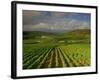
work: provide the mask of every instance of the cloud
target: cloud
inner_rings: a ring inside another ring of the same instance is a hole
[[[63,12],[53,12],[45,11],[47,12],[43,11],[38,11],[28,10],[30,11],[26,10],[23,10],[23,27],[24,31],[31,31],[40,30],[38,31],[45,30],[54,30],[58,31],[56,30],[60,31],[67,30],[79,29],[90,28],[90,21],[86,21],[86,17],[89,15],[84,15],[79,13],[75,13]]]
[[[49,24],[43,23],[37,23],[39,24],[31,25],[25,25],[23,26],[24,28],[23,27],[24,31],[29,31],[42,30],[49,29],[50,28]]]
[[[84,22],[78,27],[76,28],[81,29],[90,29],[90,24],[89,24],[85,22]]]
[[[50,25],[49,27],[49,24],[44,23],[40,23],[33,26],[34,29],[49,29]]]
[[[35,19],[40,16],[41,16],[41,13],[39,11],[27,10],[23,10],[23,25],[27,24],[25,25],[37,23],[36,22],[34,19]]]
[[[52,24],[40,22],[41,23],[36,24],[32,25],[34,24],[30,25],[24,25],[24,31],[35,31],[48,30],[55,30],[58,31],[56,30],[61,31],[65,30],[63,31],[67,30],[80,29],[87,29],[88,27],[88,30],[90,26],[87,22],[83,22],[76,20],[69,20],[67,21],[63,21],[59,23],[60,22],[56,22]]]
[[[23,10],[23,25],[37,24],[37,23],[42,21],[46,22],[50,21],[49,22],[55,21],[53,20],[63,18],[66,16],[69,16],[73,14],[74,13],[64,12],[53,12],[45,11],[41,11],[27,10]]]
[[[90,24],[87,22],[76,20],[75,19],[71,20],[68,24],[69,28],[70,26],[70,29],[74,30],[72,29],[87,29],[88,28],[89,29],[90,28]]]
[[[33,17],[41,15],[39,11],[29,10],[23,10],[23,16],[32,16],[30,17],[35,16]]]
[[[53,12],[52,15],[54,17],[62,17],[69,16],[73,15],[73,13],[67,12]]]

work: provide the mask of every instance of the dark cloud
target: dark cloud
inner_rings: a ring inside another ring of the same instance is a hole
[[[23,10],[23,25],[32,24],[37,23],[36,19],[41,16],[41,13],[37,11],[29,10]]]
[[[23,25],[34,24],[38,24],[36,23],[43,21],[41,22],[50,22],[50,23],[54,22],[55,19],[58,19],[72,14],[72,13],[58,12],[60,13],[56,12],[52,12],[51,14],[51,12],[39,11],[27,10],[23,10]],[[48,20],[49,20],[50,21],[48,21]]]
[[[42,29],[47,30],[68,30],[80,28],[80,29],[83,28],[90,28],[90,14],[77,13],[61,12],[57,12],[41,11],[25,10],[23,10],[23,27],[24,31],[40,30],[44,30]]]

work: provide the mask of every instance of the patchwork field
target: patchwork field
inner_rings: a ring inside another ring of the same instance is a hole
[[[61,34],[56,33],[44,32],[35,31],[29,32],[23,32],[23,69],[32,69],[49,68],[53,68],[70,67],[80,67],[89,66],[91,65],[90,61],[91,57],[90,58],[91,54],[90,49],[91,49],[90,44],[90,30],[86,29],[82,29],[84,30],[76,30],[68,32],[60,33]]]

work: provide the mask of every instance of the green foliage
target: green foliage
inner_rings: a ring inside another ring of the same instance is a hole
[[[65,32],[61,34],[54,33],[40,32],[34,31],[36,32],[23,32],[23,63],[23,69],[27,69],[50,68],[67,67],[75,67],[86,66],[90,66],[91,62],[90,59],[91,61],[90,56],[91,56],[90,51],[91,47],[90,49],[90,30],[86,29],[82,30],[78,30],[67,32],[65,34]]]

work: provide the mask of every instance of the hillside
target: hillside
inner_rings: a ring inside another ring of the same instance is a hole
[[[56,34],[48,32],[37,31],[33,31],[29,32],[28,31],[24,31],[23,34],[23,38],[26,39],[30,38],[34,38],[42,36],[52,36],[56,35]]]
[[[77,34],[75,35],[80,34],[90,34],[90,29],[78,29],[76,30],[70,31],[68,34],[72,35],[75,34],[73,35]]]
[[[64,38],[65,37],[69,37],[71,39],[90,39],[90,29],[79,29],[75,30],[68,32],[63,33]]]
[[[48,36],[54,38],[58,39],[57,40],[61,39],[59,40],[63,39],[67,39],[71,40],[74,39],[75,40],[80,39],[78,40],[83,39],[90,39],[90,30],[88,29],[78,29],[76,30],[70,31],[59,34],[60,33],[57,33],[45,32],[39,31],[25,32],[23,32],[23,39],[29,39],[40,38],[42,36]]]

